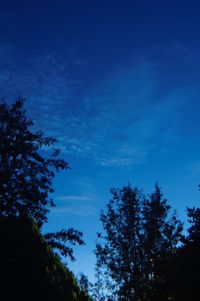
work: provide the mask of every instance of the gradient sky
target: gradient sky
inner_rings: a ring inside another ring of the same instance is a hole
[[[197,2],[163,1],[96,0],[36,1],[2,1],[0,7],[0,98],[5,99],[10,103],[20,94],[26,98],[26,107],[28,115],[35,120],[35,126],[41,129],[47,134],[58,138],[63,157],[70,163],[71,169],[58,175],[55,180],[55,199],[57,206],[51,213],[44,231],[73,227],[83,231],[86,246],[76,248],[75,253],[78,260],[69,267],[76,273],[83,271],[92,281],[95,258],[93,252],[95,246],[96,232],[100,230],[99,214],[109,199],[111,187],[120,187],[128,182],[141,188],[147,193],[152,192],[155,181],[159,181],[165,196],[173,208],[177,210],[181,219],[186,221],[185,206],[198,206],[200,198],[198,187],[200,180],[200,142],[199,138],[200,122],[200,6]]]

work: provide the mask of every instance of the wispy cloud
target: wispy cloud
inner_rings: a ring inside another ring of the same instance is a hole
[[[61,196],[56,197],[56,200],[61,201],[89,201],[92,199],[86,196],[74,195],[63,195]]]
[[[98,214],[98,210],[97,208],[93,206],[81,205],[77,206],[73,205],[68,205],[70,206],[60,206],[53,209],[52,208],[52,213],[56,214],[67,215],[75,215],[79,216],[84,217],[92,216]]]
[[[54,136],[59,139],[59,146],[64,153],[91,159],[104,166],[119,167],[129,167],[144,161],[155,148],[170,148],[172,138],[176,138],[177,126],[181,119],[182,109],[185,104],[192,101],[192,92],[183,90],[170,90],[164,94],[159,91],[159,78],[155,74],[156,67],[150,62],[141,62],[118,67],[105,77],[101,82],[97,82],[94,88],[84,90],[84,77],[77,76],[78,72],[73,71],[75,67],[80,69],[85,67],[76,64],[78,58],[71,59],[67,52],[63,54],[51,53],[24,59],[22,68],[20,68],[20,57],[16,57],[15,51],[10,47],[0,46],[0,84],[2,88],[2,96],[10,98],[17,95],[21,91],[27,98],[26,106],[30,115],[34,117],[37,126],[43,130],[46,134]],[[15,61],[19,62],[17,66]]]

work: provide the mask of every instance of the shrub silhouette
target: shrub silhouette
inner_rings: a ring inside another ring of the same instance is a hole
[[[24,217],[8,217],[0,219],[0,237],[1,241],[0,256],[1,294],[5,296],[5,300],[10,300],[13,298],[19,300],[46,300],[85,301],[89,299],[79,288],[73,275],[61,262],[58,256],[54,254],[34,221]]]

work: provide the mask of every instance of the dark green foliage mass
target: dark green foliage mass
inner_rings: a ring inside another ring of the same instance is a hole
[[[40,233],[39,229],[34,221],[26,218],[18,217],[8,217],[0,219],[0,237],[1,241],[0,256],[0,278],[1,296],[4,296],[4,300],[26,300],[79,301],[85,301],[89,300],[84,292],[80,290],[73,275],[61,262],[58,256],[53,253],[46,240]]]

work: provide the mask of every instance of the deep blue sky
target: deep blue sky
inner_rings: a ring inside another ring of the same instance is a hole
[[[27,113],[35,120],[35,124],[47,134],[59,138],[62,154],[71,165],[71,170],[58,175],[55,180],[55,198],[57,206],[51,213],[45,230],[54,230],[72,226],[83,231],[86,245],[76,249],[77,263],[69,265],[75,273],[82,271],[92,279],[95,258],[93,252],[96,237],[95,233],[100,229],[99,214],[110,197],[109,191],[111,187],[118,187],[129,182],[142,188],[148,193],[152,192],[155,181],[159,182],[169,203],[177,210],[181,219],[186,220],[185,207],[199,205],[200,195],[198,191],[200,180],[200,143],[199,139],[200,121],[200,33],[200,4],[194,2],[168,1],[82,1],[31,1],[0,1],[0,97],[12,102],[20,93],[26,98]]]

